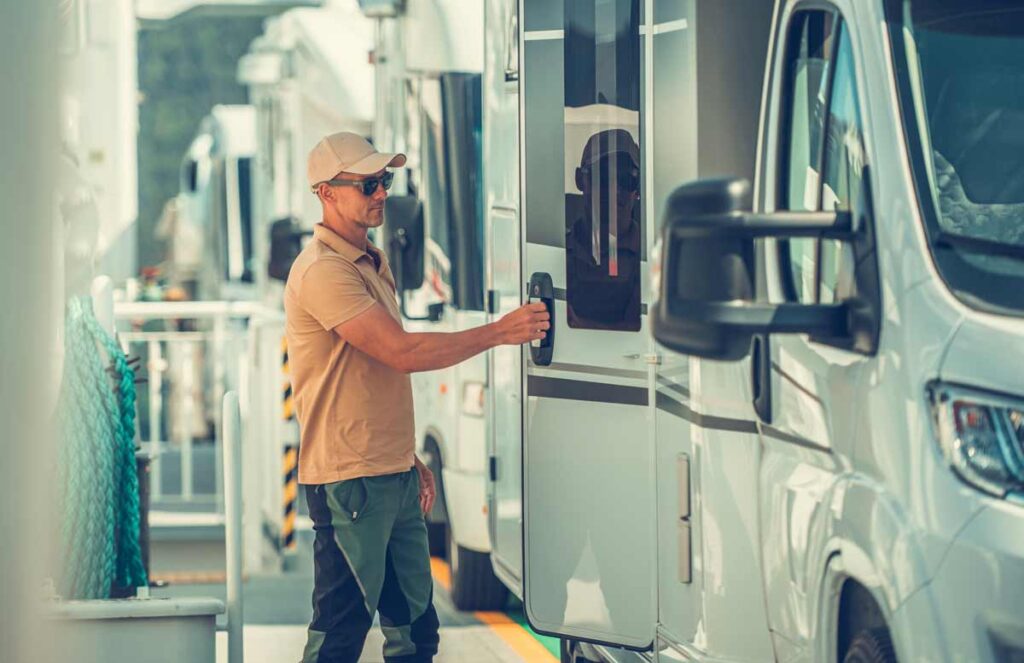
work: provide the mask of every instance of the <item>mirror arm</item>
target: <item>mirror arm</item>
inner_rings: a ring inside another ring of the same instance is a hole
[[[687,224],[674,226],[671,231],[674,238],[699,238],[706,239],[717,236],[732,238],[816,238],[849,241],[856,235],[853,216],[850,211],[841,210],[830,212],[794,212],[788,211],[768,213],[736,212],[724,215],[703,217],[703,223],[694,222],[700,217],[691,217]]]
[[[391,254],[397,257],[394,263],[395,280],[397,285],[403,283],[403,255],[409,244],[406,229],[400,228],[394,235],[390,243]],[[399,302],[400,311],[404,319],[410,321],[436,321],[436,317],[430,314],[422,316],[413,316],[408,313],[406,306],[405,291],[396,287],[396,292]]]
[[[779,304],[766,304],[735,302],[710,302],[679,300],[670,300],[667,305],[672,315],[691,319],[704,320],[712,324],[719,324],[754,335],[797,333],[820,337],[841,337],[848,334],[849,324],[849,310],[846,304],[825,305]]]

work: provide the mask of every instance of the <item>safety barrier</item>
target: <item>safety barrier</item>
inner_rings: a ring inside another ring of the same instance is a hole
[[[285,489],[280,477],[281,448],[293,440],[281,415],[281,365],[278,358],[284,323],[283,313],[254,302],[197,301],[193,302],[118,302],[114,309],[120,340],[127,354],[143,356],[148,383],[140,396],[142,446],[152,455],[151,474],[152,525],[224,526],[224,433],[220,410],[224,393],[237,390],[246,450],[242,475],[246,493],[255,497],[246,503],[246,570],[261,568],[261,540],[265,535],[275,540],[284,529],[281,507]]]

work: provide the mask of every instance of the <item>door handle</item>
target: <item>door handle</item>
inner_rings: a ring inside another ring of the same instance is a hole
[[[528,298],[530,302],[539,301],[544,303],[550,316],[550,326],[544,339],[531,342],[530,347],[531,358],[534,364],[540,366],[549,366],[552,361],[555,337],[555,305],[554,290],[550,274],[538,272],[531,276],[528,286]]]
[[[751,373],[753,406],[761,421],[771,424],[772,420],[771,377],[771,357],[769,336],[766,334],[754,336],[752,341],[751,356]]]

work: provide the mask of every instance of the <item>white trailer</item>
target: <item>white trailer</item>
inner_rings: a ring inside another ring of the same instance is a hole
[[[554,310],[554,332],[544,347],[492,351],[491,429],[497,476],[490,489],[494,565],[523,599],[530,624],[564,639],[563,660],[661,661],[1005,661],[1024,656],[1024,545],[1024,380],[1020,378],[1023,247],[1016,213],[1024,198],[1019,182],[1020,66],[1024,32],[1015,2],[833,1],[491,0],[486,4],[485,128],[488,276],[502,313],[535,296]],[[581,149],[581,121],[593,128]]]
[[[409,159],[402,181],[396,181],[381,240],[395,267],[408,330],[454,332],[485,324],[487,313],[484,267],[484,241],[481,76],[484,65],[483,6],[476,0],[435,0],[409,3],[363,2],[363,10],[377,21],[375,52],[378,110],[373,139],[383,149],[407,152]],[[428,519],[432,553],[449,557],[452,571],[451,600],[462,610],[501,609],[508,597],[491,564],[486,492],[489,471],[485,409],[489,384],[486,356],[478,356],[458,366],[413,376],[418,451],[439,480],[439,499]]]

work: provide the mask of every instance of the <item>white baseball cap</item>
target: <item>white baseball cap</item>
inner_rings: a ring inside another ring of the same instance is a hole
[[[309,153],[307,165],[307,174],[310,187],[315,188],[317,184],[331,179],[342,172],[358,175],[370,175],[378,172],[386,167],[403,167],[406,162],[406,155],[398,153],[380,153],[361,135],[350,132],[339,132],[325,137],[318,142]]]

